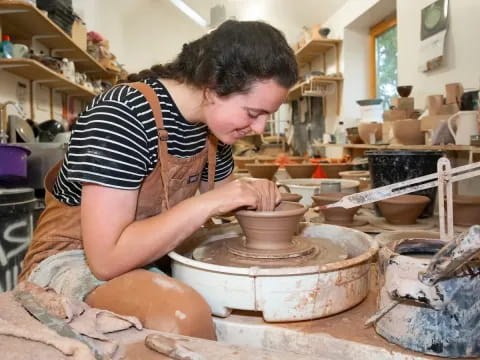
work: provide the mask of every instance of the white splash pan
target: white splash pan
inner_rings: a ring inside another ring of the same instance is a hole
[[[262,312],[265,321],[272,322],[297,321],[324,317],[350,308],[362,301],[369,294],[370,264],[378,249],[378,243],[367,234],[353,229],[323,224],[319,225],[307,224],[301,234],[307,237],[321,237],[329,239],[342,246],[348,253],[350,259],[319,266],[268,268],[252,267],[246,268],[223,266],[196,261],[191,258],[191,251],[199,245],[239,235],[241,231],[240,226],[228,224],[208,229],[202,229],[184,243],[181,249],[171,252],[173,277],[189,285],[200,293],[210,305],[213,314],[222,317],[227,317],[233,309],[257,311]]]
[[[303,196],[299,202],[308,207],[312,206],[312,196],[321,193],[320,187],[323,182],[341,182],[341,192],[349,194],[359,192],[359,188],[360,182],[356,180],[343,179],[329,178],[322,179],[314,178],[299,178],[295,179],[290,179],[278,180],[276,184],[282,185],[286,185],[290,190],[293,193],[299,194]]]

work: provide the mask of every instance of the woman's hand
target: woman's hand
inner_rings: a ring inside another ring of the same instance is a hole
[[[265,179],[245,178],[232,181],[203,195],[207,201],[212,201],[214,205],[211,216],[215,216],[227,213],[242,207],[245,207],[259,211],[272,211],[281,199],[281,195],[275,184],[271,181]]]

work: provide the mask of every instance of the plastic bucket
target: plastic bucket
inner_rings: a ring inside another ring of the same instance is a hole
[[[430,174],[437,172],[437,161],[444,154],[440,151],[421,151],[399,150],[380,150],[376,151],[368,151],[365,153],[368,158],[371,182],[372,188],[375,188]],[[420,217],[424,218],[432,216],[434,210],[437,188],[430,188],[413,193],[413,194],[424,195],[430,197],[431,201],[425,209]],[[375,203],[377,214],[381,213]]]
[[[0,185],[8,186],[25,184],[27,180],[27,157],[32,152],[28,149],[20,146],[0,144]]]
[[[18,275],[21,267],[21,263],[31,240],[33,231],[33,211],[36,201],[34,194],[34,189],[28,188],[15,188],[13,189],[0,189],[0,292],[4,291],[8,291],[14,288],[16,284]]]

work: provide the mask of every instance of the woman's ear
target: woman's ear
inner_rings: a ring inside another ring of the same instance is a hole
[[[207,105],[211,105],[215,103],[216,94],[215,91],[209,88],[206,88],[204,91],[204,100]]]

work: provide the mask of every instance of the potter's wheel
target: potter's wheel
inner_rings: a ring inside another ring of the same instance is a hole
[[[245,247],[245,236],[237,236],[228,238],[199,246],[193,251],[192,256],[194,260],[217,265],[241,267],[249,267],[253,266],[269,268],[274,267],[291,267],[300,266],[321,265],[344,260],[348,258],[347,250],[327,239],[319,238],[308,238],[301,236],[295,236],[290,247],[282,249],[255,249]]]

